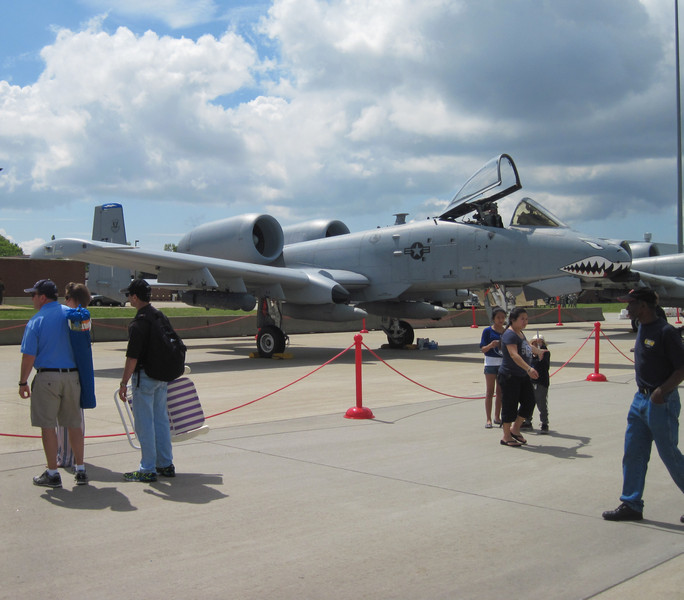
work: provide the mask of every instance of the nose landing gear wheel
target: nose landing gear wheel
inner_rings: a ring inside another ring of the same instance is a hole
[[[414,331],[411,325],[405,321],[397,320],[392,320],[388,328],[383,330],[386,332],[389,345],[393,348],[403,348],[404,346],[412,344],[414,340]]]
[[[284,352],[286,344],[286,337],[282,330],[277,327],[270,325],[261,328],[257,336],[257,349],[260,356],[264,358],[270,358],[272,355]]]

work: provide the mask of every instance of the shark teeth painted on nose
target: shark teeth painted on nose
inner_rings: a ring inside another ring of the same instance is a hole
[[[593,256],[570,264],[561,268],[561,270],[572,275],[588,278],[600,278],[611,277],[629,268],[629,262],[614,262],[599,256]]]

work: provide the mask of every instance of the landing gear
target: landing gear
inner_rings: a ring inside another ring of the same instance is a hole
[[[258,300],[257,322],[258,332],[256,338],[258,355],[263,358],[271,358],[274,354],[278,354],[284,352],[288,338],[280,327],[282,320],[279,302],[270,298],[265,297]]]
[[[411,325],[405,321],[391,318],[387,327],[383,326],[383,329],[387,335],[389,345],[393,348],[403,348],[404,346],[412,344],[414,340],[414,331]]]
[[[257,347],[259,355],[263,358],[270,358],[272,355],[284,352],[286,345],[286,337],[281,329],[273,325],[267,325],[259,330],[257,337]]]

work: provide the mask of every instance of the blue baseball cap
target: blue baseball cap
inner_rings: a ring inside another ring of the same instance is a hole
[[[24,293],[34,293],[40,295],[44,295],[49,298],[57,300],[58,294],[58,290],[56,284],[52,280],[48,279],[43,279],[36,282],[32,288],[24,289]]]

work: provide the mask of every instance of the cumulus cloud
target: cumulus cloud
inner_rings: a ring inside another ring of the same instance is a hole
[[[634,210],[672,198],[674,173],[674,99],[670,81],[672,64],[666,18],[657,2],[630,0],[579,0],[575,2],[426,0],[276,0],[248,36],[229,25],[222,34],[187,37],[134,32],[131,28],[106,29],[107,19],[94,20],[79,30],[61,29],[41,54],[46,66],[36,83],[22,87],[0,80],[0,158],[12,176],[0,178],[5,205],[20,208],[126,196],[195,207],[221,204],[228,214],[243,210],[269,210],[291,220],[320,216],[368,215],[439,210],[472,172],[493,155],[508,151],[518,163],[525,187],[561,217],[573,220],[590,211],[596,217]],[[219,17],[217,2],[125,2],[116,4],[117,16],[162,18],[172,28],[195,26]],[[83,0],[100,11],[111,10],[107,1]]]

